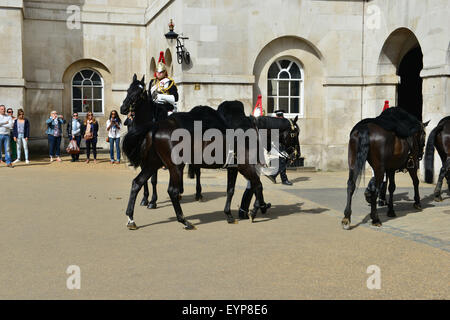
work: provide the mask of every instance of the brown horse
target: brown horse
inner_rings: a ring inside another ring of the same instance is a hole
[[[347,204],[344,213],[345,217],[342,221],[343,228],[347,230],[350,229],[351,216],[351,202],[359,177],[363,170],[367,161],[373,169],[375,174],[375,183],[370,189],[371,210],[370,214],[373,225],[378,227],[382,225],[377,213],[377,198],[379,194],[384,175],[386,172],[389,182],[389,190],[390,196],[388,206],[388,216],[395,217],[395,213],[393,207],[393,194],[395,190],[395,181],[394,177],[397,170],[402,170],[407,169],[413,181],[414,187],[414,207],[420,210],[421,206],[418,186],[419,182],[417,174],[425,143],[425,128],[429,123],[422,124],[418,121],[421,129],[414,134],[410,142],[405,139],[399,138],[394,132],[383,129],[381,126],[373,122],[363,120],[354,127],[350,134],[348,149],[349,176],[347,184]]]
[[[450,115],[441,120],[435,128],[431,132],[428,138],[425,155],[425,182],[432,183],[434,174],[434,149],[436,148],[442,162],[442,166],[434,193],[434,199],[439,202],[442,201],[441,192],[444,177],[446,178],[449,188],[449,194],[450,192]]]

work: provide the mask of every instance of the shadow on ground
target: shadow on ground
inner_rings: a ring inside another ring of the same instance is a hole
[[[254,222],[255,223],[265,222],[285,216],[295,214],[320,214],[330,210],[326,208],[317,208],[302,210],[301,207],[304,203],[296,203],[298,204],[282,205],[277,205],[270,208],[266,214],[263,214],[259,211]],[[226,216],[223,211],[217,211],[213,212],[209,212],[197,214],[192,215],[185,211],[185,216],[187,220],[198,220],[200,221],[195,223],[196,226],[210,223],[224,221],[222,222],[226,223]],[[139,227],[140,229],[155,225],[173,222],[177,221],[175,215],[166,220],[140,226]],[[237,219],[237,210],[232,210],[233,216]]]

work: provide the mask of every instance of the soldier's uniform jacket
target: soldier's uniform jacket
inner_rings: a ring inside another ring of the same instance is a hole
[[[161,80],[156,79],[152,79],[149,86],[150,88],[150,92],[153,102],[156,103],[159,108],[164,108],[168,112],[176,112],[176,103],[178,100],[178,92],[177,87],[173,79],[167,77]],[[161,119],[160,115],[156,118]]]

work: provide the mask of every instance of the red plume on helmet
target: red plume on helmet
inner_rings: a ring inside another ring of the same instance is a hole
[[[166,62],[164,56],[164,52],[162,51],[160,51],[159,60],[158,58],[158,63],[160,63],[162,61],[163,64],[166,65]],[[156,78],[156,70],[154,73],[154,77]]]

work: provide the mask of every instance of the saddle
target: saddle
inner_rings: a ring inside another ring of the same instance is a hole
[[[414,145],[414,135],[418,133],[422,128],[421,122],[413,115],[399,107],[392,107],[385,110],[376,118],[367,118],[358,123],[363,124],[373,123],[383,128],[384,130],[394,132],[396,136],[402,139],[405,139],[409,147],[409,153],[406,168],[410,169],[415,167],[417,165],[412,152]],[[355,127],[352,131],[357,127]]]

